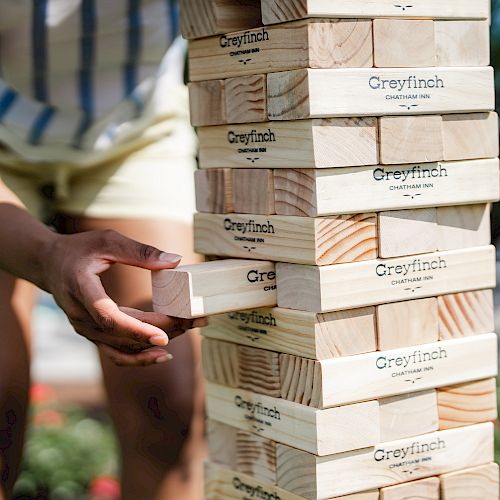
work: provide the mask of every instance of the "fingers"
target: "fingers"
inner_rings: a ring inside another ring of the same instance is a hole
[[[158,348],[154,348],[135,354],[124,353],[110,346],[103,344],[98,344],[98,347],[104,355],[108,357],[117,366],[129,367],[148,366],[166,362],[172,359],[172,355],[163,350]]]
[[[191,329],[206,326],[208,322],[205,318],[187,319],[168,316],[160,313],[152,312],[147,312],[131,308],[124,307],[120,307],[120,310],[126,314],[135,318],[145,323],[148,323],[162,329],[164,331],[172,338],[171,333],[181,331],[183,332]]]

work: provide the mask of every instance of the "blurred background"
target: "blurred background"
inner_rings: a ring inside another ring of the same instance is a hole
[[[93,345],[76,335],[50,296],[41,293],[34,315],[34,365],[33,370],[34,384],[31,396],[33,417],[27,444],[24,469],[18,484],[18,499],[85,500],[117,500],[119,496],[116,444],[106,410],[105,398],[100,384],[101,376],[96,354]],[[492,0],[492,65],[500,72],[500,0]],[[492,236],[497,243],[500,238],[500,205],[496,205],[493,210],[492,225]],[[500,331],[500,291],[495,294],[497,331]],[[497,103],[500,103],[500,79],[497,75],[496,83]],[[497,430],[497,462],[500,458],[500,432]],[[500,276],[500,252],[497,252],[497,276]]]

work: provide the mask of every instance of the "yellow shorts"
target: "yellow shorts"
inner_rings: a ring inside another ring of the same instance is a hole
[[[128,154],[95,166],[80,168],[62,165],[36,164],[0,165],[0,178],[20,199],[32,214],[42,220],[48,220],[55,212],[93,218],[148,219],[167,219],[191,223],[195,207],[193,174],[196,167],[194,133],[184,117],[171,127],[172,132],[161,140]]]

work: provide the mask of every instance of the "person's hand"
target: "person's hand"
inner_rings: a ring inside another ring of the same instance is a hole
[[[162,348],[168,344],[169,337],[175,337],[192,328],[205,325],[205,319],[191,320],[170,317],[157,313],[119,307],[106,293],[99,276],[116,262],[151,270],[170,269],[177,266],[181,259],[179,255],[162,252],[154,247],[142,244],[125,237],[115,231],[107,230],[81,233],[73,235],[58,235],[47,250],[43,271],[44,288],[52,294],[59,305],[64,311],[77,332],[96,344],[102,352],[118,365],[123,366],[149,365],[166,361],[172,357]]]

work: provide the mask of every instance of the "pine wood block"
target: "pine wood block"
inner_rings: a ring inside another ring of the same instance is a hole
[[[439,340],[438,300],[434,297],[379,305],[376,309],[378,344],[378,349],[382,351],[436,342]]]
[[[441,500],[498,500],[499,496],[499,466],[495,463],[485,465],[471,468],[456,472],[445,474],[440,477],[441,485]]]
[[[274,193],[274,181],[273,170],[267,169],[233,169],[233,200],[234,212],[242,214],[252,214],[269,215],[274,214],[275,210],[274,205],[275,198]]]
[[[493,158],[498,156],[499,152],[499,144],[498,115],[493,112],[488,113],[479,113],[457,114],[444,115],[442,125],[444,152],[444,159],[448,161],[481,158]]]
[[[440,429],[446,429],[495,420],[497,419],[497,401],[496,382],[494,378],[482,380],[477,382],[472,382],[438,389],[439,423]]]
[[[265,75],[251,75],[241,77],[229,78],[225,80],[225,97],[226,123],[242,123],[263,122],[267,120],[267,91],[266,89],[267,79]]]
[[[403,484],[382,488],[380,492],[380,500],[417,500],[421,499],[426,500],[440,500],[440,483],[439,478],[435,477],[432,478],[424,479]]]
[[[234,211],[233,207],[232,180],[230,169],[212,169],[210,170],[195,170],[195,177],[196,208],[199,212],[212,213],[230,213]]]
[[[372,352],[377,349],[374,307],[362,308],[323,314],[318,314],[281,308],[261,309],[234,312],[210,317],[208,326],[202,329],[202,334],[206,337],[313,359],[328,359]]]
[[[422,115],[420,116],[402,116],[380,117],[379,122],[380,146],[380,164],[397,164],[440,161],[444,160],[442,132],[442,117],[438,115]]]
[[[234,467],[237,461],[237,440],[238,430],[235,428],[216,421],[209,419],[207,421],[207,437],[209,457],[210,461],[228,467]]]
[[[280,397],[280,391],[279,354],[275,352],[243,346],[237,346],[238,356],[238,372],[239,388],[273,397]]]
[[[474,20],[456,21],[435,21],[435,29],[437,64],[439,66],[458,66],[462,67],[471,66],[488,66],[490,62],[490,45],[489,22],[486,20],[482,21]]]
[[[238,346],[228,342],[220,342],[205,337],[202,342],[202,363],[204,375],[206,379],[212,382],[233,387],[240,387],[239,370]]]
[[[297,496],[269,483],[261,481],[249,475],[238,472],[209,463],[205,463],[205,492],[207,500],[219,500],[223,499],[232,500],[247,500],[250,495],[259,495],[263,498],[270,500],[304,500],[304,497]],[[337,497],[337,500],[379,500],[379,494],[378,489],[346,496]]]
[[[323,218],[311,218],[288,216],[275,216],[243,215],[239,214],[223,215],[196,214],[194,220],[194,228],[195,248],[197,252],[203,254],[282,261],[298,263],[324,265],[369,260],[377,257],[377,216],[373,213],[366,214],[342,215]]]
[[[275,442],[247,431],[237,430],[236,446],[237,448],[236,469],[241,472],[261,481],[271,484],[276,484],[276,444]]]
[[[333,454],[343,451],[372,446],[379,441],[380,430],[379,417],[379,405],[377,401],[373,401],[323,410],[313,408],[281,399],[258,394],[243,390],[208,383],[206,387],[207,413],[210,418],[245,431],[255,433],[261,436],[320,456]]]
[[[321,267],[282,263],[276,264],[278,306],[291,309],[298,309],[313,312],[327,312],[384,303],[435,296],[450,293],[493,288],[495,284],[495,249],[491,246],[470,249],[456,250],[389,259],[378,259],[370,261]]]
[[[379,256],[385,258],[424,253],[433,252],[438,250],[438,236],[437,213],[436,208],[425,208],[427,209],[404,210],[380,212],[378,216],[379,244]]]
[[[212,125],[219,125],[227,122],[225,106],[224,80],[212,80],[208,81],[188,83],[190,104],[190,115],[191,123],[194,127]]]
[[[438,306],[440,338],[442,340],[476,335],[489,332],[494,331],[495,327],[494,315],[493,290],[478,290],[469,292],[444,295],[438,298]]]
[[[373,24],[374,48],[374,67],[421,67],[436,66],[436,52],[434,22],[430,20],[388,19],[374,19]]]
[[[299,19],[319,17],[349,18],[354,17],[381,18],[392,17],[400,18],[459,19],[485,19],[489,18],[490,6],[487,0],[480,0],[473,2],[469,0],[442,0],[438,3],[432,0],[416,0],[410,5],[403,3],[396,4],[391,0],[337,0],[333,2],[329,0],[262,0],[262,15],[264,24],[282,23],[288,21]]]
[[[278,486],[290,492],[311,500],[323,500],[372,488],[380,488],[400,483],[490,463],[493,459],[493,423],[486,423],[463,428],[442,431],[411,438],[379,444],[374,448],[344,453],[326,457],[319,457],[279,444],[277,448],[277,464]]]
[[[462,113],[478,111],[490,111],[494,109],[494,85],[492,68],[434,68],[404,69],[382,68],[340,69],[303,69],[269,74],[267,83],[268,97],[268,114],[270,120],[289,120],[343,116],[369,116]]]
[[[412,394],[406,394],[383,399],[379,400],[380,406],[381,442],[393,441],[436,431],[439,429],[439,423],[437,397],[434,389]]]
[[[171,270],[153,271],[153,305],[155,311],[176,317],[190,318],[222,313],[234,310],[256,307],[274,306],[276,302],[276,285],[274,265],[272,262],[228,259],[183,266]]]
[[[197,81],[267,73],[271,71],[281,71],[300,68],[317,68],[372,67],[373,60],[372,20],[344,19],[346,20],[307,20],[282,25],[235,32],[225,35],[190,42],[189,53],[190,80]]]
[[[490,244],[491,240],[490,219],[490,208],[489,204],[478,204],[474,205],[464,205],[445,207],[439,207],[437,210],[437,218],[438,250],[448,250],[481,246]]]
[[[320,170],[308,169],[275,170],[275,206],[277,214],[315,217],[333,214],[431,207],[446,205],[495,201],[499,198],[498,159],[480,160],[410,165],[365,167]]]
[[[181,31],[184,38],[191,39],[205,37],[221,33],[227,33],[233,31],[254,28],[261,25],[261,9],[259,0],[180,0],[181,12]]]
[[[317,361],[284,354],[280,354],[281,394],[284,399],[319,408],[327,408],[342,404],[412,393],[469,381],[479,380],[497,375],[497,340],[495,334],[484,334],[479,336],[445,341],[400,349],[370,353],[328,360]],[[481,365],[477,363],[478,358],[482,360]]]
[[[217,168],[221,167],[236,168],[320,168],[371,165],[378,163],[377,119],[373,118],[337,118],[335,119],[294,121],[290,122],[272,122],[199,128],[198,133],[200,144],[200,164],[202,168]]]

